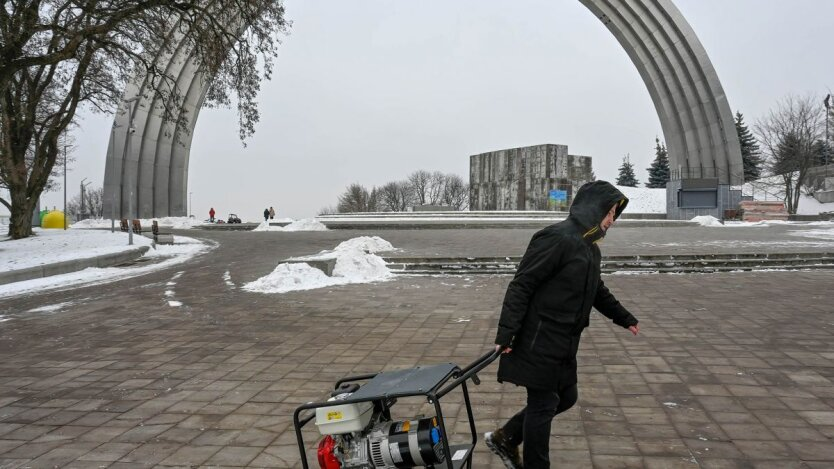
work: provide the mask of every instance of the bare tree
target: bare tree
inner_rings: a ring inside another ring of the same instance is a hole
[[[461,177],[455,174],[447,174],[445,178],[444,190],[442,198],[442,205],[450,206],[454,209],[460,211],[468,208],[469,198],[469,186],[465,183]]]
[[[434,205],[438,205],[441,203],[445,189],[446,179],[446,175],[439,171],[433,171],[428,178],[427,190],[427,194],[426,198],[429,204]]]
[[[777,103],[776,109],[771,109],[768,115],[756,123],[755,131],[761,143],[766,160],[766,169],[774,176],[779,176],[783,184],[784,199],[788,213],[795,214],[798,207],[802,186],[806,183],[807,171],[814,165],[819,149],[814,147],[824,134],[824,111],[814,96],[802,97],[789,96]]]
[[[419,170],[410,174],[407,178],[414,196],[413,202],[418,205],[425,205],[428,200],[429,185],[432,174],[424,170]]]
[[[318,215],[331,215],[338,214],[339,212],[337,207],[331,206],[328,206],[321,208],[318,213]]]
[[[369,206],[370,192],[362,185],[355,183],[348,186],[343,194],[340,196],[337,208],[339,213],[367,212]]]
[[[256,101],[261,80],[271,78],[279,33],[288,29],[281,0],[126,0],[103,2],[80,2],[73,0],[7,0],[0,10],[0,178],[9,191],[9,200],[0,199],[11,211],[10,235],[14,240],[31,235],[32,211],[53,170],[60,151],[59,138],[74,121],[79,105],[102,113],[115,110],[127,82],[133,77],[148,76],[149,92],[160,105],[163,119],[186,131],[189,117],[179,112],[185,95],[177,85],[177,78],[158,58],[172,55],[176,50],[184,51],[211,81],[206,96],[207,106],[229,106],[234,95],[237,103],[241,140],[252,135],[259,118]]]
[[[390,182],[379,188],[380,200],[380,208],[385,211],[400,212],[406,211],[407,207],[411,204],[412,199],[411,186],[408,181],[399,181],[395,182]]]
[[[93,218],[101,218],[103,215],[103,188],[98,188],[85,191],[85,200],[83,205],[81,201],[82,194],[79,193],[67,202],[67,214],[77,219],[81,216],[88,215]],[[81,206],[84,205],[85,209],[82,214]]]

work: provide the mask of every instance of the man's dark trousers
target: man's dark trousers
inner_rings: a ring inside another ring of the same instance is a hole
[[[511,418],[502,428],[508,444],[516,446],[523,442],[523,463],[525,469],[545,469],[550,468],[549,453],[549,443],[552,421],[555,416],[572,407],[576,402],[578,395],[577,385],[575,383],[556,391],[527,388],[527,406]]]

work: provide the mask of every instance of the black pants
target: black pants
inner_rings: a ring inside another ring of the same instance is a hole
[[[556,391],[527,388],[527,406],[511,418],[503,427],[503,431],[508,443],[517,446],[523,442],[523,463],[525,469],[550,469],[549,452],[549,443],[552,419],[557,415],[569,409],[576,403],[578,395],[577,385],[573,384]]]

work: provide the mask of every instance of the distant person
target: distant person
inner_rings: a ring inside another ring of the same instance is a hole
[[[215,221],[215,213],[216,213],[213,207],[211,207],[209,211],[210,221],[210,222],[214,223]]]
[[[276,213],[273,207],[270,207],[269,210],[269,217],[270,219],[274,219]]]
[[[263,214],[264,216],[265,222],[267,222],[269,218],[270,214],[270,210],[269,209],[265,209]]]

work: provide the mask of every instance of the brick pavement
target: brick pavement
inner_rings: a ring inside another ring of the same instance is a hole
[[[0,312],[11,319],[0,324],[0,467],[93,467],[204,466],[300,467],[291,422],[292,410],[302,402],[320,399],[340,376],[446,361],[465,364],[489,348],[507,277],[402,277],[386,283],[347,286],[281,295],[251,294],[226,285],[222,277],[227,270],[236,285],[265,274],[282,258],[333,247],[338,240],[358,233],[331,233],[305,236],[257,236],[257,242],[235,242],[248,233],[217,234],[221,248],[181,268],[105,285],[4,300]],[[740,274],[611,276],[605,281],[641,320],[642,335],[635,338],[598,316],[584,336],[580,354],[580,402],[556,420],[551,443],[554,467],[740,468],[827,467],[834,465],[834,313],[833,272],[759,272]],[[483,385],[472,390],[479,430],[487,430],[522,406],[523,394],[510,385],[496,384],[493,366],[482,374]],[[459,397],[452,395],[447,402],[450,428],[462,433],[467,427]],[[476,468],[501,467],[480,444],[475,455]],[[427,411],[419,402],[403,402],[400,418]],[[31,313],[29,309],[62,302],[73,302],[52,313]],[[404,246],[424,237],[398,233]],[[527,233],[517,229],[519,237],[504,245],[525,244]],[[183,307],[168,307],[169,298],[183,302]],[[479,229],[448,242],[478,236]]]

